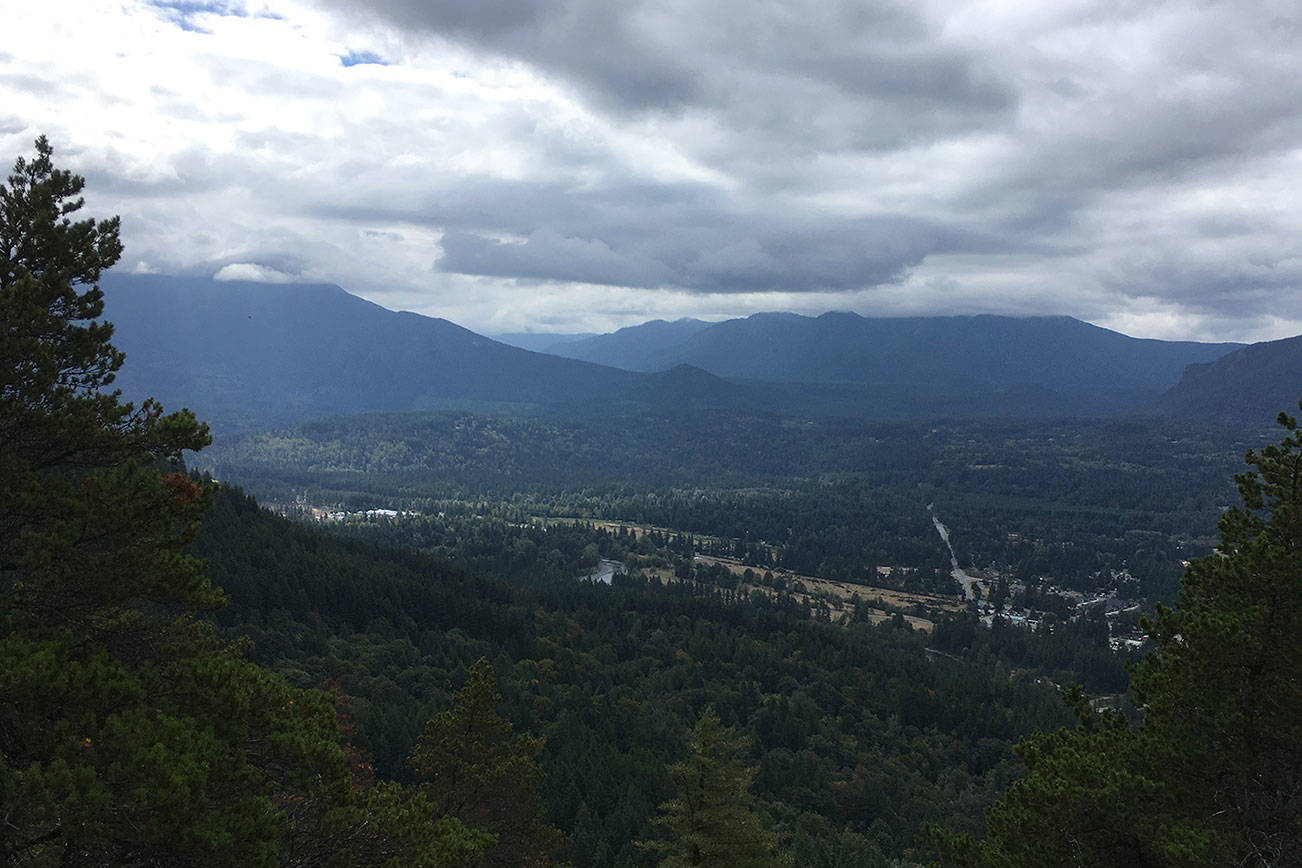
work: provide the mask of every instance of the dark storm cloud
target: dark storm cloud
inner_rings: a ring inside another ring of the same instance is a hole
[[[927,129],[933,112],[947,125],[957,116],[976,124],[1015,105],[1014,89],[993,77],[977,55],[939,42],[937,28],[904,4],[845,2],[759,3],[736,0],[681,5],[666,2],[614,3],[603,0],[494,0],[485,3],[466,0],[373,0],[362,6],[351,0],[323,0],[329,6],[386,18],[407,30],[455,40],[512,60],[520,60],[572,85],[596,104],[628,110],[680,111],[695,108],[723,110],[785,95],[795,100],[835,96],[870,109],[869,127]],[[799,118],[768,118],[773,126],[799,123]],[[904,109],[913,120],[908,125],[889,115]]]
[[[880,151],[1001,125],[1017,107],[1016,90],[979,56],[940,37],[937,24],[905,4],[716,2],[683,6],[660,2],[610,3],[603,0],[537,0],[483,3],[382,0],[362,7],[344,0],[322,0],[361,19],[378,15],[406,32],[449,40],[509,61],[521,61],[570,86],[594,109],[627,118],[650,117],[706,124],[706,139],[687,146],[696,161],[746,183],[733,194],[702,185],[639,181],[639,168],[617,153],[574,153],[571,141],[540,142],[534,130],[519,133],[564,176],[570,168],[597,170],[600,180],[577,191],[572,183],[455,178],[431,190],[428,201],[404,210],[446,231],[438,269],[452,273],[720,292],[842,290],[896,281],[930,254],[963,248],[975,233],[929,217],[887,213],[852,216],[826,214],[809,205],[770,200],[774,192],[804,187],[803,173],[823,155]],[[385,207],[355,204],[375,219],[385,216]]]
[[[624,237],[617,241],[562,235],[546,227],[533,232],[522,241],[501,242],[469,233],[455,232],[444,236],[439,268],[453,273],[593,283],[644,288],[686,288],[710,292],[747,292],[781,290],[840,290],[893,282],[942,244],[939,231],[888,221],[858,221],[844,225],[817,225],[796,233],[787,228],[752,224],[727,231],[706,224],[691,232],[661,226],[661,232]]]
[[[570,78],[607,100],[634,107],[666,106],[686,101],[695,93],[697,78],[688,62],[661,53],[656,46],[640,40],[632,5],[600,2],[557,2],[553,0],[443,0],[431,3],[384,0],[366,6],[364,14],[384,16],[406,30],[431,34],[460,41],[513,60],[519,58],[564,78]],[[361,8],[350,0],[327,0],[327,4],[353,11]]]
[[[1029,225],[1068,222],[1101,197],[1115,193],[1148,193],[1157,217],[1173,192],[1252,173],[1252,162],[1292,151],[1302,140],[1302,77],[1298,73],[1295,49],[1302,36],[1302,7],[1293,6],[1289,16],[1251,16],[1238,7],[1209,3],[1193,8],[1173,7],[1167,17],[1187,19],[1187,26],[1168,28],[1179,32],[1144,47],[1152,56],[1139,73],[1102,61],[1096,69],[1078,61],[1069,77],[1056,82],[1063,95],[1037,103],[1053,118],[1051,123],[1032,117],[1019,148],[1019,160],[1009,161],[970,187],[960,207],[996,200],[1022,214],[1022,220],[1008,228],[1021,231]]]
[[[453,273],[566,281],[648,288],[675,283],[673,273],[658,261],[641,259],[613,250],[601,240],[565,237],[549,229],[539,229],[521,243],[503,243],[469,233],[451,232],[445,234],[441,243],[443,254],[437,263],[441,269]]]
[[[704,184],[644,184],[629,176],[581,192],[564,183],[450,178],[419,191],[407,209],[368,200],[341,207],[323,201],[305,205],[309,213],[329,213],[339,221],[413,221],[445,230],[437,269],[456,274],[715,292],[843,290],[897,281],[929,254],[940,251],[988,249],[990,241],[978,234],[899,215],[847,218],[789,211],[774,213],[746,202],[735,202]]]

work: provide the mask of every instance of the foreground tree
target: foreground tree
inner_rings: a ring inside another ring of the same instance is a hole
[[[167,415],[151,400],[136,408],[107,389],[124,358],[111,344],[97,280],[119,257],[118,221],[75,220],[84,180],[52,165],[52,149],[41,137],[32,160],[19,159],[0,193],[0,863],[29,866],[277,865],[283,862],[394,865],[474,864],[486,843],[453,820],[432,826],[418,800],[392,787],[353,788],[331,696],[297,689],[242,658],[242,645],[220,642],[197,614],[222,606],[224,596],[209,584],[202,564],[183,553],[210,498],[210,487],[182,473],[181,453],[207,445],[209,433],[187,410]],[[299,859],[306,846],[325,835],[339,845],[329,857]]]
[[[990,841],[949,840],[947,856],[954,862],[978,865],[1234,865],[1281,866],[1302,864],[1302,435],[1295,418],[1281,413],[1278,421],[1288,432],[1281,443],[1246,454],[1253,471],[1235,477],[1244,503],[1223,515],[1218,550],[1188,566],[1175,608],[1160,608],[1146,624],[1155,649],[1133,675],[1132,702],[1143,711],[1142,723],[1133,729],[1119,713],[1094,714],[1078,692],[1071,697],[1082,723],[1078,729],[1034,736],[1019,747],[1029,771],[988,814]]]
[[[536,761],[543,745],[540,739],[526,735],[511,735],[511,726],[495,712],[501,700],[491,664],[483,657],[471,667],[466,685],[455,694],[452,708],[429,720],[412,754],[411,764],[420,782],[418,789],[431,806],[432,817],[456,818],[469,827],[495,835],[495,844],[486,852],[485,866],[547,866],[563,841],[561,833],[541,821],[541,771]]]
[[[711,706],[703,712],[692,732],[688,759],[671,767],[669,771],[677,796],[661,807],[662,815],[658,821],[663,839],[639,845],[647,850],[661,854],[663,868],[685,868],[689,866],[716,866],[720,868],[767,868],[785,863],[778,857],[775,836],[765,829],[754,807],[754,797],[748,792],[756,770],[740,761],[744,743],[731,729],[725,727]]]

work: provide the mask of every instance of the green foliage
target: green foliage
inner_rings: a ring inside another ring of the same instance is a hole
[[[525,735],[512,736],[510,724],[497,715],[496,707],[501,700],[490,663],[482,657],[471,667],[466,685],[455,695],[452,710],[441,713],[428,722],[410,758],[422,793],[432,806],[434,816],[459,818],[464,824],[493,834],[496,843],[488,850],[483,865],[494,866],[544,866],[552,864],[552,856],[563,841],[558,832],[540,821],[539,785],[542,776],[536,761],[542,749],[542,740]]]
[[[180,863],[208,854],[213,861],[264,864],[275,857],[273,811],[266,791],[250,786],[257,773],[249,762],[231,762],[233,748],[256,729],[269,756],[286,748],[270,737],[287,721],[216,717],[248,703],[247,691],[266,691],[266,685],[230,680],[242,664],[188,615],[221,604],[198,563],[180,553],[195,531],[209,493],[181,473],[162,473],[157,467],[207,443],[207,432],[187,412],[166,416],[151,402],[137,410],[103,390],[123,360],[108,342],[112,327],[89,321],[103,309],[95,280],[120,254],[116,221],[70,220],[81,204],[82,179],[52,167],[49,143],[39,138],[33,161],[19,160],[0,196],[0,558],[0,771],[6,859],[35,864],[147,861],[168,853]],[[209,717],[230,725],[210,729],[195,722]]]
[[[1298,676],[1302,612],[1302,437],[1293,418],[1281,413],[1279,421],[1289,432],[1281,443],[1246,454],[1253,471],[1236,477],[1245,506],[1228,510],[1221,522],[1221,543],[1214,554],[1189,564],[1176,606],[1160,609],[1145,625],[1156,649],[1134,673],[1132,696],[1144,719],[1133,729],[1119,713],[1094,714],[1077,693],[1071,696],[1082,724],[1075,730],[1035,735],[1018,749],[1030,772],[989,812],[990,842],[949,839],[949,856],[956,862],[978,865],[1141,864],[1153,865],[1296,865],[1302,857],[1302,685]]]
[[[277,801],[285,816],[289,831],[281,836],[282,865],[381,868],[479,868],[485,851],[493,845],[494,837],[482,831],[470,830],[454,817],[437,817],[434,806],[420,793],[389,781],[357,788],[347,798],[328,800],[283,795]]]
[[[757,769],[742,764],[741,756],[746,744],[730,729],[724,727],[717,713],[711,706],[698,719],[690,739],[688,759],[671,767],[669,773],[676,795],[662,806],[663,815],[658,821],[664,839],[645,843],[646,849],[662,854],[660,865],[666,868],[685,868],[689,866],[717,866],[721,868],[756,868],[781,864],[776,855],[776,837],[766,829],[755,809],[755,800],[749,791]]]
[[[302,686],[335,678],[350,697],[362,747],[374,752],[377,775],[408,781],[407,759],[429,719],[453,705],[446,684],[461,685],[480,656],[492,659],[502,700],[496,711],[518,732],[543,737],[541,797],[548,823],[564,831],[573,844],[559,855],[577,866],[645,866],[647,857],[632,844],[653,837],[657,807],[673,795],[666,768],[681,759],[686,735],[709,703],[753,743],[756,804],[803,866],[872,864],[863,854],[918,860],[916,830],[928,820],[966,829],[980,829],[982,808],[1017,774],[1011,744],[1033,729],[1058,727],[1070,718],[1053,691],[983,647],[969,659],[929,654],[924,634],[885,626],[822,624],[795,605],[726,603],[717,591],[627,579],[599,587],[572,579],[511,585],[409,550],[327,535],[268,513],[224,485],[196,543],[233,601],[220,622],[255,638],[254,658]],[[1031,659],[1053,635],[1027,634]]]
[[[46,447],[54,454],[69,441],[68,413],[111,425],[127,415],[112,397],[97,398],[89,393],[110,382],[123,357],[107,343],[113,329],[108,324],[88,322],[102,313],[102,295],[95,285],[101,275],[121,254],[117,217],[98,223],[92,219],[73,222],[69,217],[82,207],[83,178],[52,167],[50,146],[43,136],[36,141],[36,156],[31,162],[19,157],[6,186],[0,185],[0,312],[5,324],[0,351],[0,395],[6,441],[35,450],[37,435],[62,429],[63,436]],[[78,439],[71,441],[79,447],[87,446]],[[94,437],[97,432],[87,431],[82,436]]]
[[[84,181],[51,165],[52,150],[42,137],[31,162],[19,158],[7,186],[0,186],[0,863],[29,866],[255,866],[329,863],[313,855],[320,840],[336,840],[335,864],[474,864],[486,842],[454,821],[432,824],[420,800],[391,788],[354,787],[330,696],[300,689],[243,658],[246,644],[224,642],[195,615],[220,608],[225,597],[209,583],[203,563],[184,553],[212,496],[212,486],[182,473],[181,453],[207,444],[207,430],[186,411],[167,415],[151,400],[136,409],[106,390],[124,359],[109,343],[112,326],[97,321],[103,303],[95,281],[120,255],[117,220],[72,222]]]
[[[1221,542],[1214,554],[1189,565],[1175,609],[1161,609],[1147,626],[1159,651],[1134,677],[1135,703],[1146,710],[1145,725],[1173,747],[1169,777],[1175,797],[1190,808],[1191,822],[1212,834],[1214,854],[1240,864],[1297,864],[1302,858],[1302,685],[1299,669],[1302,650],[1302,435],[1295,419],[1281,412],[1279,422],[1289,433],[1279,444],[1246,454],[1253,471],[1235,477],[1245,506],[1229,510],[1221,521]]]

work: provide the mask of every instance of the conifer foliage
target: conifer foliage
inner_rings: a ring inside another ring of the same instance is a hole
[[[233,729],[196,728],[192,719],[210,701],[246,708],[268,684],[231,681],[238,658],[221,652],[189,615],[221,604],[198,564],[179,553],[195,529],[208,495],[204,487],[166,465],[207,443],[207,432],[187,411],[167,416],[151,401],[136,409],[106,390],[123,358],[109,343],[112,326],[94,321],[104,305],[95,281],[121,254],[117,221],[74,220],[83,179],[52,167],[52,149],[42,137],[30,162],[20,158],[0,195],[0,788],[0,834],[5,860],[22,864],[148,864],[167,855],[214,849],[234,823],[248,828],[248,846],[232,848],[250,861],[265,861],[272,822],[268,804],[246,788],[252,768],[229,762],[230,740],[243,736],[238,715],[226,717]],[[177,799],[170,791],[191,786],[218,808],[208,820],[197,817],[197,799]],[[211,655],[185,654],[197,644],[212,648]]]
[[[756,769],[743,764],[741,756],[745,743],[733,730],[724,726],[713,707],[708,707],[699,717],[690,739],[690,755],[686,760],[671,767],[670,776],[675,786],[676,796],[661,807],[662,816],[658,822],[665,839],[644,844],[645,848],[662,854],[661,868],[686,868],[690,866],[716,866],[720,868],[767,868],[784,864],[776,853],[776,837],[763,826],[755,807],[755,800],[749,791]]]
[[[1175,607],[1162,608],[1146,624],[1155,649],[1132,675],[1132,700],[1144,717],[1134,728],[1118,713],[1094,714],[1079,691],[1068,695],[1082,723],[1076,730],[1036,735],[1019,746],[1030,772],[989,813],[990,842],[949,841],[949,858],[956,863],[976,865],[1188,865],[1282,866],[1302,864],[1302,569],[1302,433],[1295,418],[1281,412],[1278,422],[1288,431],[1282,442],[1246,454],[1252,471],[1235,476],[1244,506],[1228,510],[1220,522],[1221,538],[1216,552],[1189,565]]]
[[[104,305],[96,281],[121,255],[117,220],[76,219],[84,179],[53,167],[51,146],[41,137],[32,160],[19,159],[0,193],[0,864],[31,866],[266,866],[282,864],[397,865],[474,865],[486,842],[449,817],[435,822],[423,800],[392,785],[353,788],[332,699],[325,692],[300,690],[244,659],[241,645],[219,641],[198,614],[222,606],[224,596],[210,585],[202,563],[183,553],[211,496],[211,486],[182,472],[181,453],[207,445],[208,431],[187,410],[167,415],[151,400],[136,408],[108,389],[124,358],[110,343],[112,325],[96,321]]]
[[[429,720],[410,759],[420,781],[420,794],[431,802],[435,816],[455,817],[471,827],[492,834],[496,839],[485,855],[484,866],[543,866],[552,864],[552,857],[564,840],[559,832],[541,821],[540,769],[536,761],[543,745],[540,739],[526,735],[512,735],[510,725],[495,712],[501,700],[491,664],[483,657],[471,667],[466,685],[454,696],[453,708]]]

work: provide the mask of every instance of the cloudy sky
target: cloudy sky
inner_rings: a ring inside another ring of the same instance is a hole
[[[1302,334],[1302,8],[1295,0],[1023,2],[781,0],[153,0],[64,0],[10,5],[0,37],[0,159],[6,166],[44,132],[56,148],[56,161],[87,176],[90,213],[123,215],[124,270],[335,283],[386,306],[446,317],[479,331],[602,331],[659,317],[723,318],[768,310],[853,310],[867,315],[981,313],[1068,314],[1142,337],[1254,340]]]

